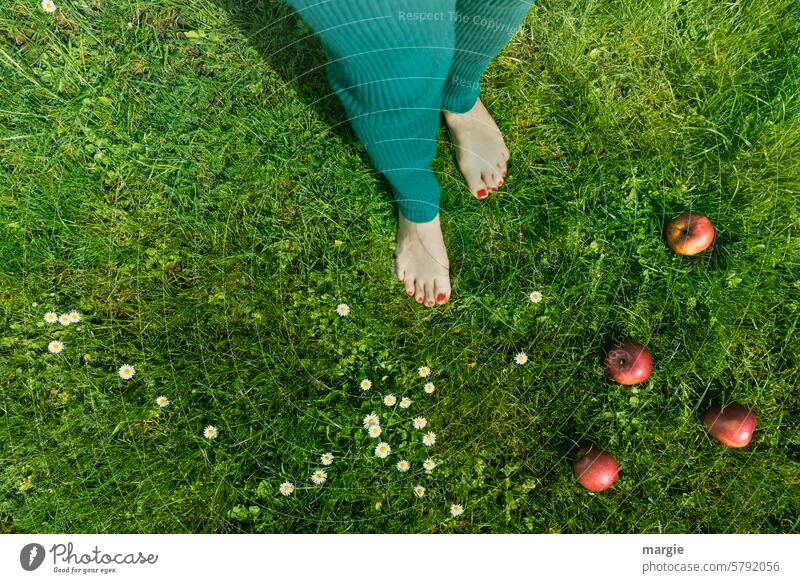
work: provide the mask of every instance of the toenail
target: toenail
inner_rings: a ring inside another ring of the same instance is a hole
[[[424,298],[422,297],[418,297],[417,300],[418,303],[422,303]]]
[[[434,305],[434,302],[433,301],[429,301],[428,300],[427,305],[430,306]]]
[[[484,189],[482,189],[477,192],[477,196],[480,198],[485,198],[487,195],[487,191]]]
[[[498,185],[499,186],[501,186],[503,184],[503,180],[501,180],[503,179],[499,180]]]
[[[497,192],[495,191],[499,190],[495,187],[491,188],[492,193],[493,192]]]
[[[507,175],[507,173],[505,170],[502,174],[502,175],[504,179]]]
[[[445,294],[441,293],[439,295],[438,293],[437,300],[440,301],[444,301],[446,297]]]
[[[407,295],[411,296],[415,293],[412,291],[408,291],[407,289]]]

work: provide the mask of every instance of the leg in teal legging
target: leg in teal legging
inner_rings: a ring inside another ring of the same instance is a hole
[[[510,153],[493,118],[479,98],[481,77],[491,60],[507,43],[514,34],[530,8],[530,3],[525,0],[457,0],[455,23],[456,46],[453,61],[443,95],[444,114],[455,150],[458,165],[471,192],[479,199],[485,199],[490,192],[498,190],[504,182]]]
[[[433,2],[438,9],[434,13],[429,0],[404,0],[400,2],[388,0],[288,0],[319,37],[328,59],[328,77],[332,87],[342,102],[354,131],[365,147],[377,169],[384,174],[393,188],[400,212],[411,222],[429,222],[439,213],[440,185],[429,167],[435,154],[443,87],[452,63],[455,28],[449,17],[455,6],[455,0]]]
[[[328,58],[328,75],[332,88],[342,101],[354,131],[365,146],[374,164],[387,178],[394,189],[400,212],[411,222],[428,222],[438,214],[440,193],[439,184],[429,168],[435,153],[440,107],[454,113],[464,113],[473,107],[479,95],[481,76],[493,58],[511,38],[530,7],[530,3],[522,0],[287,0],[319,37]]]
[[[384,174],[393,188],[400,213],[395,275],[405,284],[406,292],[429,305],[446,302],[450,295],[449,264],[439,224],[439,185],[430,168],[435,152],[440,111],[444,108],[450,129],[461,151],[471,151],[475,159],[493,162],[492,152],[500,147],[494,137],[474,125],[487,125],[476,105],[461,116],[477,98],[480,76],[495,53],[502,48],[523,15],[521,6],[501,0],[472,1],[438,0],[287,0],[319,37],[328,59],[328,75],[332,88],[342,102],[353,129],[366,148],[376,168]],[[488,135],[489,145],[481,150],[473,144]]]
[[[456,113],[464,113],[471,109],[478,98],[480,91],[480,79],[489,64],[514,35],[532,5],[532,1],[522,0],[457,0],[455,19],[455,52],[444,91],[443,102],[444,109]]]

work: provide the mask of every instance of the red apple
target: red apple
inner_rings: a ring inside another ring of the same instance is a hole
[[[713,241],[715,233],[714,227],[709,219],[701,214],[693,212],[686,212],[669,221],[665,230],[665,237],[670,247],[677,253],[684,255],[695,255],[708,248]]]
[[[642,382],[648,378],[652,370],[652,358],[650,352],[641,344],[629,341],[617,342],[611,347],[606,358],[606,367],[611,377],[617,382],[624,385],[632,385]]]
[[[590,445],[580,449],[577,453],[576,458],[572,464],[574,474],[577,480],[587,489],[594,492],[602,491],[611,487],[617,478],[619,466],[613,456],[595,446]]]
[[[744,447],[749,443],[756,424],[756,417],[751,411],[739,404],[733,403],[721,410],[719,406],[714,406],[705,413],[704,423],[710,435],[726,446],[737,448]]]

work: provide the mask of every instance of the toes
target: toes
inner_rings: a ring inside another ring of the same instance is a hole
[[[494,183],[494,191],[495,191],[500,188],[500,187],[503,183],[503,179],[500,173],[496,171],[492,172],[492,179]]]
[[[449,299],[450,291],[449,284],[446,280],[440,279],[427,283],[421,279],[417,279],[412,283],[406,281],[405,290],[408,295],[414,297],[417,303],[423,304],[427,306],[433,306],[437,304],[445,303]]]
[[[499,172],[502,179],[505,180],[505,179],[507,175],[507,166],[505,162],[506,161],[504,161],[496,163],[497,171]]]
[[[418,303],[423,303],[425,295],[424,282],[418,278],[415,282],[415,298]]]
[[[437,304],[442,304],[449,300],[450,291],[449,281],[444,279],[438,278],[434,280],[434,284],[435,296]]]
[[[434,283],[435,282],[431,281],[425,284],[425,305],[429,307],[435,305],[434,292]]]
[[[414,296],[415,294],[415,288],[413,278],[408,278],[403,281],[405,282],[404,283],[405,291],[408,296]]]
[[[496,192],[502,182],[502,178],[500,173],[496,171],[488,170],[483,173],[482,176],[484,181],[489,187],[491,191]]]
[[[485,198],[488,193],[488,188],[482,179],[479,173],[470,173],[464,175],[469,189],[477,198]]]
[[[405,268],[403,267],[399,267],[396,262],[396,260],[395,259],[394,268],[394,274],[397,279],[401,282],[405,282]]]

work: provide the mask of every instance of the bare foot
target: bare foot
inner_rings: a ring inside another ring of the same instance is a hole
[[[506,147],[502,136],[492,117],[479,98],[472,109],[462,114],[453,113],[443,110],[444,117],[448,125],[456,153],[457,163],[470,189],[477,198],[482,199],[488,195],[488,191],[496,191],[503,183],[507,170],[506,163],[510,154]]]
[[[417,302],[430,306],[446,303],[450,296],[449,263],[442,235],[439,214],[432,221],[425,223],[416,223],[409,221],[400,212],[397,236],[397,248],[395,254],[395,276],[404,284],[407,294],[415,297]]]

